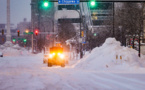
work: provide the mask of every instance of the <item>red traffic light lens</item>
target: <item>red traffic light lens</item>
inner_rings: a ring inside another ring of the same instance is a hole
[[[38,33],[38,29],[35,30],[35,34],[37,37]]]
[[[38,33],[38,30],[36,30],[35,33]]]

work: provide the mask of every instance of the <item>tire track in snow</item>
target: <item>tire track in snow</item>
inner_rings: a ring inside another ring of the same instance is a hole
[[[95,82],[93,77],[92,79],[92,75],[89,73],[87,73],[83,71],[77,70],[74,72],[74,69],[71,70],[73,70],[72,72],[68,71],[64,70],[66,71],[61,70],[57,70],[51,69],[51,72],[53,72],[58,75],[60,75],[60,78],[64,80],[63,81],[65,85],[65,86],[69,86],[72,90],[78,89],[81,90],[79,89],[87,90],[88,88],[88,87],[92,89],[105,89],[103,88],[107,89],[111,89],[111,87],[109,85],[100,83],[98,82],[97,84],[96,80]],[[76,75],[82,75],[81,78],[78,76]]]
[[[112,87],[112,89],[116,89],[114,90],[118,89],[116,90],[120,89],[118,88],[121,87],[121,89],[125,89],[134,90],[138,90],[138,88],[134,88],[134,87],[127,85],[129,84],[124,84],[124,82],[120,82],[115,80],[113,77],[107,78],[106,79],[107,74],[104,73],[103,75],[103,72],[101,76],[96,75],[98,74],[96,73],[92,74],[92,76],[93,80],[97,82],[97,81],[103,84],[104,84],[108,85]]]
[[[124,77],[117,74],[107,73],[107,76],[113,77],[113,79],[120,81],[129,85],[129,84],[133,87],[138,89],[142,89],[145,90],[145,88],[144,85],[145,87],[145,82],[144,81],[140,81],[135,78],[135,79],[127,77]],[[129,74],[130,76],[132,75],[130,74]]]

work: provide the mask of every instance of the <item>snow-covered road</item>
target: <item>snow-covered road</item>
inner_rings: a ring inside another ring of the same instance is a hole
[[[51,67],[47,67],[47,65],[43,63],[43,57],[42,53],[37,55],[23,56],[12,57],[8,57],[0,58],[0,90],[107,90],[105,89],[114,90],[145,90],[145,73],[120,73],[108,72],[100,70],[87,70],[83,69],[75,68],[71,63],[64,68],[57,66]]]

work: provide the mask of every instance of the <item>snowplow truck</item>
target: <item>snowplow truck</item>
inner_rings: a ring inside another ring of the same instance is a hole
[[[66,63],[65,57],[63,53],[63,48],[61,47],[51,47],[50,50],[48,61],[48,67],[50,67],[54,65],[60,65],[61,67],[65,67],[65,61]]]

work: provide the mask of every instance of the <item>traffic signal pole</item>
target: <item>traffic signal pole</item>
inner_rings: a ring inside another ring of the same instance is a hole
[[[115,33],[114,26],[114,19],[115,13],[114,6],[115,8],[114,3],[113,1],[113,35],[111,36],[115,37]]]
[[[82,49],[82,43],[79,44],[80,50],[80,58],[84,57],[83,56]],[[80,39],[81,37],[81,15],[79,11],[75,10],[76,11],[79,13],[80,23]]]
[[[33,52],[33,33],[32,36],[32,41],[31,39],[32,47],[32,54]]]

